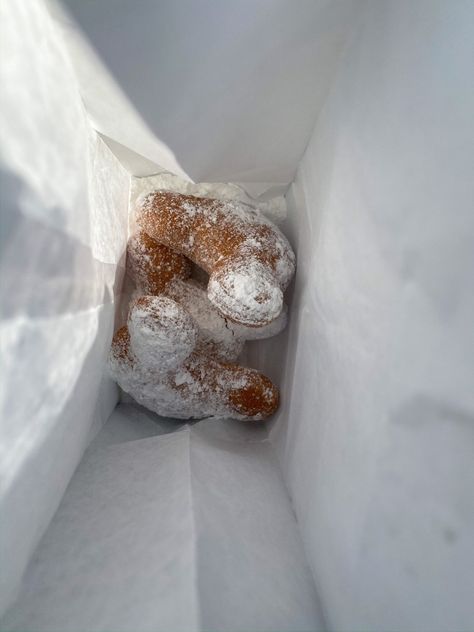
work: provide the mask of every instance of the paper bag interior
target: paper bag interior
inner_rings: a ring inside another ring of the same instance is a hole
[[[415,630],[466,630],[472,627],[474,488],[473,362],[472,225],[473,4],[468,2],[387,2],[181,1],[24,2],[2,4],[1,282],[2,286],[1,599],[2,630]],[[291,316],[288,328],[276,339],[252,344],[251,361],[280,385],[283,405],[271,423],[258,428],[230,422],[177,425],[120,400],[117,388],[106,375],[105,364],[121,296],[130,223],[131,180],[165,171],[195,182],[236,183],[258,201],[284,194],[288,210],[282,227],[298,256],[298,273],[290,292]]]

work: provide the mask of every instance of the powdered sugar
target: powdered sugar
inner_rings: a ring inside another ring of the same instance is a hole
[[[226,268],[221,269],[210,277],[208,288],[209,299],[221,312],[229,314],[237,314],[239,323],[252,326],[257,322],[271,322],[278,317],[282,310],[283,302],[283,293],[268,270],[259,261],[247,260]]]
[[[278,317],[282,306],[282,293],[292,277],[295,267],[294,253],[284,235],[269,221],[244,204],[233,201],[211,200],[165,191],[156,191],[141,200],[137,218],[140,227],[156,240],[181,253],[205,269],[211,276],[208,289],[208,297],[224,315],[235,322],[252,326],[261,326]]]
[[[187,311],[174,301],[164,296],[141,297],[131,306],[128,319],[128,325],[131,348],[135,356],[139,357],[144,364],[158,373],[165,373],[180,366],[191,353],[195,347],[198,336],[198,329],[194,321]]]
[[[276,224],[281,224],[287,217],[287,204],[283,195],[274,196],[264,200],[255,198],[248,194],[243,187],[232,183],[200,183],[196,184],[185,180],[173,174],[165,172],[155,175],[141,178],[133,177],[131,182],[130,205],[132,212],[139,204],[141,199],[152,192],[161,189],[212,199],[242,202],[252,208],[260,215],[264,216]]]
[[[218,199],[211,201],[213,196],[207,194],[205,205],[194,197],[183,199],[178,214],[170,219],[169,230],[160,240],[146,228],[143,218],[157,219],[153,196],[141,195],[138,203],[142,232],[130,240],[127,266],[138,287],[135,294],[142,295],[131,304],[127,327],[116,333],[109,361],[110,372],[122,388],[140,403],[161,415],[184,419],[212,416],[259,420],[274,412],[278,404],[278,391],[269,380],[254,370],[231,364],[240,354],[245,340],[270,336],[281,331],[286,322],[286,310],[282,308],[282,294],[294,270],[294,256],[285,238],[272,223],[236,195],[239,188],[231,185],[202,185],[200,192],[197,186],[185,183],[186,192],[203,195],[219,190]],[[188,278],[190,271],[189,263],[183,255],[192,259],[196,248],[200,248],[200,256],[193,259],[211,274],[207,296],[204,284]],[[218,246],[223,244],[235,254],[231,266],[219,253]],[[196,222],[209,232],[209,244],[201,239]],[[176,177],[168,175],[167,190],[178,184]],[[170,232],[174,234],[174,242],[166,242]],[[223,187],[231,197],[224,202]]]
[[[118,384],[139,403],[160,415],[180,419],[198,419],[206,417],[220,417],[250,420],[260,420],[275,410],[278,399],[278,393],[268,380],[253,370],[221,364],[211,360],[203,362],[202,356],[192,354],[183,365],[162,375],[153,374],[139,355],[128,349],[128,358],[124,360],[116,352],[116,348],[112,348],[109,371]],[[249,388],[257,389],[260,393],[257,399],[257,410],[243,413],[239,409],[239,398]]]
[[[109,371],[118,384],[138,402],[161,415],[184,419],[221,416],[242,419],[261,419],[274,411],[278,400],[278,393],[269,380],[255,371],[234,365],[224,364],[212,359],[209,345],[214,344],[228,360],[240,350],[243,342],[227,325],[224,320],[208,301],[204,290],[197,282],[177,280],[170,285],[169,293],[177,297],[181,304],[167,296],[142,296],[132,303],[128,320],[128,330],[124,326],[115,336],[109,359]],[[255,403],[251,409],[245,401],[247,391]],[[185,309],[184,304],[188,304],[192,315]]]
[[[246,336],[238,336],[224,317],[212,304],[208,298],[206,288],[194,280],[176,280],[167,288],[166,293],[180,304],[192,317],[198,329],[198,335],[197,350],[217,359],[225,361],[235,361],[241,353]]]

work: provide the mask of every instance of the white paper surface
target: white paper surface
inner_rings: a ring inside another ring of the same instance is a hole
[[[306,562],[292,509],[275,458],[263,427],[223,422],[204,422],[191,426],[173,425],[180,430],[170,434],[171,422],[161,421],[152,437],[151,415],[137,406],[121,405],[92,445],[75,474],[58,511],[30,565],[20,599],[2,621],[2,629],[38,631],[99,630],[171,632],[180,630],[259,631],[312,631],[322,629],[312,577]]]
[[[344,57],[332,93],[319,120],[290,194],[288,233],[297,251],[298,267],[289,328],[278,344],[259,343],[264,369],[282,386],[283,405],[271,435],[280,457],[329,624],[333,630],[473,630],[474,542],[474,397],[473,186],[474,142],[472,120],[474,101],[472,76],[474,4],[467,2],[372,2],[361,11],[361,27]],[[285,354],[284,372],[278,369]]]
[[[173,153],[145,122],[131,100],[131,95],[122,89],[108,69],[104,65],[94,48],[90,46],[84,33],[79,30],[59,0],[46,0],[48,9],[73,65],[80,93],[91,124],[101,135],[129,172],[135,175],[149,175],[157,172],[162,168],[178,174],[182,177],[188,177],[177,161]],[[142,74],[136,66],[137,77]],[[95,10],[100,10],[100,5],[95,4]],[[119,5],[115,4],[113,10],[114,14]],[[124,38],[123,44],[128,43],[128,38]],[[140,14],[142,9],[136,5]],[[96,15],[94,20],[101,19]],[[137,40],[136,46],[141,47]]]
[[[51,518],[86,445],[93,423],[98,427],[107,418],[117,400],[117,389],[111,381],[103,378],[104,364],[113,330],[115,293],[123,273],[123,254],[127,238],[129,177],[89,125],[83,108],[74,75],[62,43],[42,3],[20,2],[1,4],[1,151],[0,159],[2,200],[1,235],[1,334],[2,346],[0,410],[0,514],[1,579],[0,612],[14,596],[22,573],[33,550]]]
[[[109,88],[112,78],[98,74],[96,61],[88,70],[71,21],[67,26],[67,41],[78,64],[82,95],[97,129],[112,139],[159,164],[153,144],[158,139],[168,146],[185,172],[195,181],[265,182],[287,184],[291,181],[325,97],[355,13],[353,2],[328,0],[259,0],[237,0],[224,2],[184,0],[142,0],[138,3],[127,0],[103,0],[99,3],[65,0],[65,4],[120,90],[135,110],[122,107],[123,97],[116,98],[117,89]],[[150,131],[145,136],[136,122],[139,117]],[[151,175],[138,164],[139,175]]]
[[[105,64],[100,67],[73,24],[55,12],[75,63],[72,69],[61,40],[41,2],[2,4],[2,108],[7,120],[2,148],[2,196],[12,211],[2,216],[2,369],[2,467],[2,604],[10,602],[29,557],[50,519],[86,443],[115,401],[115,391],[100,379],[112,328],[114,291],[120,279],[120,257],[125,245],[128,177],[91,131],[78,95],[115,152],[136,175],[152,174],[156,165],[178,171],[181,163],[196,180],[235,180],[262,189],[289,182],[317,117],[318,122],[290,194],[290,215],[286,227],[299,256],[290,329],[277,341],[257,344],[258,364],[283,387],[282,409],[272,430],[328,623],[336,630],[471,630],[473,626],[473,449],[472,134],[472,2],[266,3],[246,9],[242,3],[158,3],[104,2],[69,4]],[[210,436],[202,429],[115,446],[116,433],[87,456],[60,512],[30,568],[22,598],[5,620],[18,630],[41,624],[44,629],[75,629],[95,621],[118,630],[122,624],[204,626],[235,630],[232,614],[250,629],[317,629],[320,624],[290,509],[267,446],[230,441],[225,426],[216,426]],[[175,571],[156,572],[172,550]],[[334,73],[352,24],[359,27]],[[123,579],[133,557],[139,569],[128,583]],[[125,421],[120,437],[137,438]],[[120,512],[108,511],[112,491]],[[164,476],[148,479],[147,465]],[[148,423],[143,437],[155,435]]]

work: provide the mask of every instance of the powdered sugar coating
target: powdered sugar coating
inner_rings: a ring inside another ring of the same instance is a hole
[[[273,187],[269,188],[263,195],[256,197],[249,190],[261,191],[263,187],[252,184],[241,185],[233,183],[193,183],[167,171],[149,176],[132,178],[131,186],[130,207],[135,210],[137,204],[137,200],[156,190],[166,190],[199,197],[240,202],[252,207],[257,213],[264,216],[277,225],[283,222],[287,216],[287,207],[285,197],[280,194],[272,194]],[[275,189],[282,189],[278,185]]]
[[[239,202],[214,200],[182,195],[167,191],[158,191],[143,198],[137,211],[137,222],[142,229],[157,241],[186,256],[211,274],[212,284],[209,298],[224,315],[235,322],[252,326],[264,325],[278,317],[282,307],[282,293],[295,271],[295,257],[289,243],[276,226],[247,206]]]
[[[210,301],[223,313],[235,318],[240,324],[252,326],[263,321],[270,323],[278,317],[282,310],[283,304],[283,293],[266,266],[257,260],[239,260],[226,267],[220,267],[210,277],[208,287],[208,296]]]
[[[153,369],[158,373],[164,373],[181,365],[195,348],[198,337],[198,329],[193,319],[180,304],[165,296],[144,296],[135,301],[131,306],[128,318],[128,326],[130,337],[130,346],[135,356],[140,358],[143,364]]]
[[[225,318],[222,314],[210,301],[208,297],[206,287],[193,279],[183,280],[178,279],[167,287],[166,294],[178,302],[193,318],[198,328],[198,336],[197,349],[219,360],[234,361],[239,357],[246,340],[265,339],[276,335],[282,331],[286,325],[287,319],[287,306],[281,311],[279,317],[267,325],[260,327],[251,327],[237,324]]]
[[[189,272],[188,259],[173,252],[165,246],[159,244],[140,230],[129,240],[127,266],[130,275],[137,286],[133,299],[145,294],[164,294],[177,301],[193,318],[199,330],[198,341],[199,349],[220,360],[234,361],[240,355],[245,340],[267,338],[280,332],[286,324],[286,307],[277,318],[268,325],[256,328],[238,324],[225,317],[210,301],[205,286],[193,279],[184,279]],[[250,280],[260,277],[257,270]],[[212,285],[208,291],[213,292]],[[267,274],[264,269],[262,275]]]
[[[283,307],[278,317],[274,320],[266,325],[258,327],[252,327],[229,322],[229,326],[231,327],[233,332],[236,337],[246,341],[266,339],[277,335],[286,328],[288,317],[288,308],[286,304],[283,304]]]
[[[143,231],[139,230],[129,240],[127,248],[127,269],[135,284],[142,294],[155,295],[162,293],[170,282],[178,278],[184,279],[189,277],[191,273],[191,266],[189,261],[183,256],[156,242]]]
[[[170,192],[158,192],[150,205],[148,197],[142,200],[139,216],[140,231],[130,240],[127,267],[137,286],[136,292],[139,296],[131,305],[127,326],[120,329],[114,337],[109,363],[110,372],[122,388],[143,405],[161,415],[183,419],[200,418],[209,416],[256,420],[265,418],[277,410],[279,392],[270,380],[256,371],[229,363],[239,355],[245,339],[266,337],[279,332],[286,323],[286,310],[282,309],[282,294],[294,271],[294,256],[288,243],[276,227],[244,204],[181,196],[167,207],[156,203],[156,196],[164,195],[164,201],[170,202]],[[210,303],[204,285],[188,278],[190,269],[187,256],[210,273],[209,296],[214,297],[214,304]],[[150,229],[157,218],[172,235],[170,242]]]
[[[274,387],[269,379],[254,370],[230,364],[224,364],[196,352],[192,353],[182,365],[165,373],[157,373],[140,354],[141,349],[132,349],[128,329],[124,327],[116,333],[109,358],[109,372],[118,384],[139,403],[160,415],[180,419],[198,419],[206,417],[229,417],[237,419],[258,421],[275,412],[279,402],[278,390]]]
[[[141,296],[131,304],[128,320],[128,327],[124,327],[115,334],[109,358],[109,372],[119,385],[138,402],[158,414],[179,419],[196,419],[210,416],[254,420],[261,420],[276,411],[279,398],[278,392],[269,379],[254,370],[218,361],[210,352],[210,344],[220,348],[218,342],[227,336],[222,347],[229,356],[240,350],[242,341],[235,336],[236,348],[232,347],[234,333],[226,327],[224,319],[207,300],[204,289],[194,282],[177,279],[169,288],[170,293],[192,306],[194,317],[178,302],[167,296]],[[209,329],[201,334],[198,321],[208,325]]]
[[[191,316],[196,324],[198,332],[197,350],[216,359],[226,361],[233,361],[237,359],[243,348],[245,337],[237,335],[227,320],[210,302],[208,298],[206,288],[194,280],[183,281],[178,279],[168,286],[166,294],[171,297],[185,309]]]

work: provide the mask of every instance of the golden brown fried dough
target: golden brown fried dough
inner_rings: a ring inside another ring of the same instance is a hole
[[[158,191],[145,197],[141,202],[137,212],[137,224],[150,236],[158,242],[186,256],[209,273],[208,295],[211,302],[227,317],[237,323],[249,326],[261,326],[269,323],[279,317],[283,304],[283,292],[294,274],[295,258],[289,243],[277,227],[248,206],[241,203],[203,198],[166,191]]]

